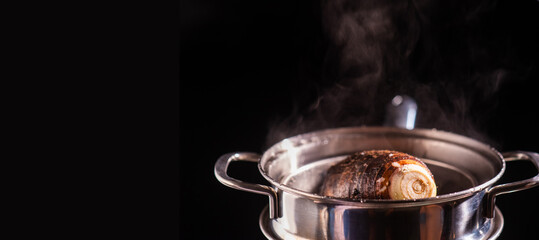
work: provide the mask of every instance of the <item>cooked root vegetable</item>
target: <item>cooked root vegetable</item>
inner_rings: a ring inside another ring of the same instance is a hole
[[[321,194],[330,197],[350,199],[354,200],[367,199],[387,199],[400,200],[426,198],[436,196],[437,188],[432,174],[425,164],[418,158],[402,152],[385,150],[371,150],[352,154],[345,159],[330,168],[321,187]]]

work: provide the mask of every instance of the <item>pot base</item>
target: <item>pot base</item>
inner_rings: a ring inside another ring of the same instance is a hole
[[[268,214],[268,205],[262,211],[259,218],[259,223],[261,230],[266,238],[273,240],[297,239],[302,240],[308,240],[305,238],[299,237],[287,232],[278,225],[280,224],[276,224],[275,221],[271,221]],[[496,206],[495,211],[495,215],[492,221],[492,225],[490,230],[482,237],[476,240],[489,240],[498,238],[503,228],[504,223],[504,219],[502,213]]]

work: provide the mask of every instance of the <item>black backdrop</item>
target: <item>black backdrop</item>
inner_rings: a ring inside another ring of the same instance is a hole
[[[214,1],[180,0],[180,55],[179,112],[180,140],[179,149],[180,239],[264,239],[258,225],[258,216],[267,202],[267,197],[232,189],[220,184],[213,175],[213,165],[219,156],[227,152],[243,151],[262,152],[266,146],[266,137],[273,123],[291,114],[295,108],[301,108],[315,99],[320,90],[332,85],[332,81],[321,77],[328,43],[321,26],[319,2],[306,1]],[[539,152],[539,120],[537,116],[539,111],[537,56],[539,3],[533,0],[519,1],[499,1],[493,10],[498,18],[491,23],[498,25],[510,34],[519,61],[531,67],[516,81],[506,83],[496,94],[497,104],[484,123],[484,133],[500,151],[523,150]],[[539,188],[500,196],[496,202],[505,217],[505,225],[500,239],[533,239],[538,237]],[[238,163],[231,166],[230,175],[246,181],[264,183],[255,165]],[[530,163],[510,163],[502,182],[521,179],[534,175],[534,170]]]

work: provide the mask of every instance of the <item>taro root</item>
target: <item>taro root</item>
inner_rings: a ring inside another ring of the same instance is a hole
[[[386,150],[372,150],[354,153],[342,161],[332,166],[328,171],[321,188],[321,194],[328,197],[343,198],[349,200],[372,199],[387,199],[400,200],[426,198],[436,196],[437,188],[432,174],[425,164],[418,158],[402,152]]]

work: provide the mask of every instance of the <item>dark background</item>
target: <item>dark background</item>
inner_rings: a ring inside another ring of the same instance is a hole
[[[313,102],[323,89],[330,87],[335,83],[327,66],[327,54],[330,44],[321,26],[320,5],[318,1],[214,1],[180,0],[179,99],[179,128],[180,239],[264,239],[258,224],[259,214],[267,203],[267,197],[228,188],[218,182],[213,175],[213,165],[220,155],[230,152],[247,151],[262,153],[268,144],[267,135],[274,124]],[[491,8],[492,13],[483,24],[486,36],[504,34],[503,40],[493,40],[488,50],[499,51],[493,58],[512,57],[506,61],[494,61],[495,64],[505,64],[515,72],[492,97],[497,100],[486,116],[481,116],[481,132],[499,151],[522,150],[539,152],[539,120],[537,115],[539,111],[537,58],[539,4],[533,0],[518,1],[500,1]],[[505,225],[500,239],[530,239],[538,236],[539,188],[498,196],[497,203],[505,218]],[[250,182],[265,183],[254,164],[238,163],[231,166],[229,175]],[[524,179],[535,174],[533,166],[527,162],[509,163],[502,182]],[[448,38],[444,46],[455,47]]]

